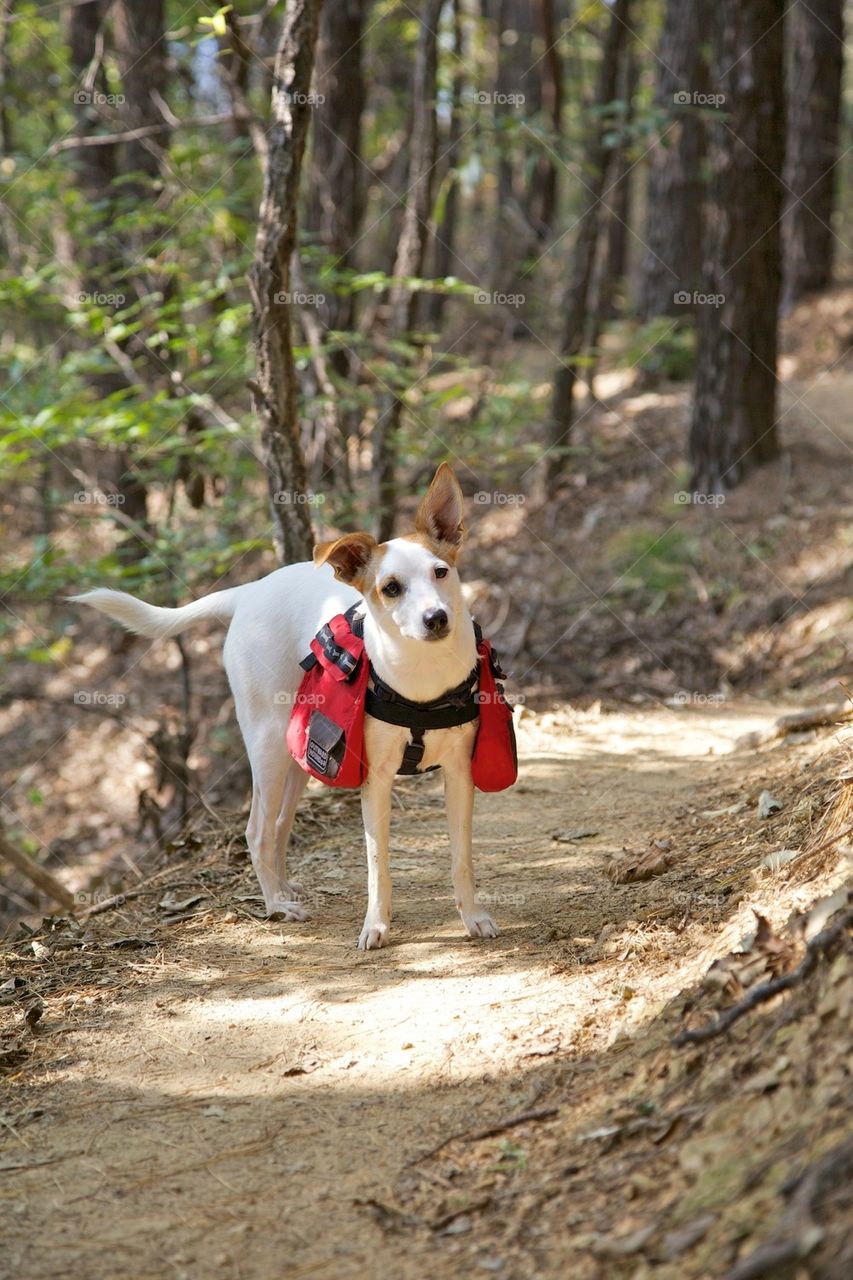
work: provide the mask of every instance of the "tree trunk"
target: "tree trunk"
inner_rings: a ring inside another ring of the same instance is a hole
[[[606,227],[600,269],[595,291],[595,300],[588,344],[592,352],[596,351],[604,327],[616,314],[614,300],[617,289],[627,272],[628,256],[628,239],[631,217],[632,180],[634,169],[632,159],[630,135],[635,113],[635,100],[639,70],[634,42],[629,40],[624,51],[618,86],[619,99],[624,105],[624,113],[620,120],[621,139],[613,151],[607,173],[605,202],[610,210],[605,219]]]
[[[702,232],[704,189],[703,167],[706,147],[706,130],[701,108],[707,109],[708,74],[704,44],[710,24],[710,0],[668,0],[657,55],[658,78],[656,105],[667,121],[651,157],[644,238],[647,249],[641,271],[639,313],[645,319],[662,315],[682,316],[693,309],[692,298],[700,283],[702,268]]]
[[[315,109],[311,137],[310,183],[305,204],[305,229],[309,240],[322,248],[325,256],[314,291],[325,299],[315,310],[324,330],[349,334],[356,328],[357,300],[342,278],[356,266],[356,251],[365,209],[365,166],[362,157],[362,118],[366,97],[362,64],[364,31],[371,0],[326,0],[320,20],[316,58],[315,84],[320,101]],[[310,432],[317,445],[318,469],[350,490],[351,482],[347,445],[348,437],[358,429],[360,412],[351,406],[351,398],[336,392],[327,402],[317,427]],[[358,362],[347,339],[340,343],[333,338],[323,358],[339,388],[356,381]],[[303,330],[314,318],[303,310]],[[309,343],[319,351],[316,340],[306,333]]]
[[[10,63],[8,51],[8,43],[14,0],[0,0],[0,155],[7,156],[14,150],[12,127],[8,111],[8,102],[10,91]]]
[[[538,97],[541,110],[551,126],[555,139],[561,137],[562,97],[562,72],[553,0],[534,0],[537,40],[534,44],[534,57],[540,60],[535,68],[540,81]],[[527,205],[527,215],[539,242],[545,241],[553,229],[558,193],[558,177],[557,168],[551,156],[540,152],[535,158]]]
[[[268,152],[253,265],[249,274],[258,380],[252,384],[272,507],[276,551],[283,564],[311,558],[313,539],[309,512],[305,463],[300,440],[296,378],[291,331],[291,259],[296,243],[300,173],[312,110],[311,84],[321,0],[290,0],[275,60]]]
[[[315,79],[317,90],[324,100],[315,108],[312,132],[311,181],[305,213],[305,229],[316,237],[333,262],[334,270],[345,270],[352,265],[364,211],[365,190],[361,132],[365,95],[362,64],[364,26],[369,7],[368,0],[326,0],[319,28]],[[329,291],[321,313],[325,325],[332,330],[351,330],[354,316],[353,294]],[[335,351],[332,366],[345,375],[347,371],[346,352]]]
[[[463,54],[463,38],[459,0],[453,0],[452,8],[453,22],[453,69],[451,87],[450,115],[445,156],[446,161],[444,202],[441,217],[434,239],[432,275],[437,279],[458,275],[459,264],[454,251],[459,200],[459,185],[458,168],[461,156],[462,118],[462,96],[466,72]],[[440,328],[448,295],[434,292],[429,299],[426,311],[428,325],[436,331]]]
[[[128,129],[164,124],[164,117],[158,105],[157,97],[165,98],[167,75],[164,0],[115,0],[112,10],[116,48],[126,101],[123,111]],[[149,179],[159,177],[164,153],[168,147],[168,133],[164,132],[139,140],[125,143],[124,158],[125,172],[145,174]],[[150,183],[142,183],[138,193],[144,197],[150,196]]]
[[[604,42],[588,136],[584,161],[584,207],[579,219],[572,257],[571,278],[564,305],[566,319],[561,351],[562,362],[555,374],[545,478],[550,486],[557,481],[565,465],[566,449],[572,424],[574,391],[577,375],[577,359],[584,347],[590,289],[602,216],[601,200],[608,168],[609,152],[604,140],[609,127],[602,110],[616,98],[622,54],[627,42],[631,0],[614,0]]]
[[[711,129],[711,182],[705,279],[699,307],[696,390],[689,449],[693,489],[700,494],[719,494],[735,485],[751,470],[777,455],[776,412],[777,317],[781,274],[779,219],[782,205],[781,171],[784,161],[783,16],[786,0],[720,0],[715,11],[713,89],[725,96],[725,115]]]
[[[105,284],[101,271],[115,268],[117,254],[107,246],[105,232],[111,223],[110,204],[114,195],[112,185],[117,172],[115,147],[111,145],[98,146],[81,146],[70,152],[77,182],[91,208],[101,213],[93,213],[90,224],[96,244],[86,252],[90,261],[82,265],[81,274],[87,289],[94,291]],[[96,53],[102,21],[99,3],[76,5],[69,10],[67,28],[70,59],[75,78],[74,107],[76,137],[85,138],[99,131],[100,123],[97,96],[105,91],[106,83]],[[89,269],[93,278],[86,278]]]
[[[432,182],[437,150],[436,96],[437,54],[437,31],[443,0],[426,0],[419,36],[413,88],[414,123],[407,196],[389,300],[388,339],[393,342],[404,338],[414,327],[418,295],[407,282],[408,278],[421,276],[432,204]],[[395,390],[389,390],[382,398],[373,434],[373,468],[377,499],[379,539],[384,540],[392,535],[396,506],[397,437],[403,402]]]
[[[788,90],[789,112],[785,182],[790,194],[783,224],[785,276],[784,297],[786,308],[806,294],[826,288],[830,284],[835,244],[831,225],[836,193],[844,45],[844,0],[796,0],[787,14],[788,32]]]

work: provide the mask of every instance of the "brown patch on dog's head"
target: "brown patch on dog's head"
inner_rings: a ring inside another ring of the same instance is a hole
[[[422,542],[438,556],[454,565],[465,536],[464,513],[464,499],[461,488],[450,466],[443,462],[437,470],[427,493],[421,503],[416,516],[414,537]]]
[[[365,593],[368,582],[375,580],[376,566],[385,550],[372,535],[362,532],[347,533],[336,540],[316,545],[313,554],[313,562],[317,568],[328,562],[333,567],[335,578]]]

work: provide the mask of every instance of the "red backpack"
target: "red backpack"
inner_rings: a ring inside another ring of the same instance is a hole
[[[383,683],[373,671],[364,650],[361,620],[354,605],[347,613],[335,616],[311,640],[311,652],[300,664],[305,671],[288,726],[287,747],[300,768],[332,787],[359,787],[366,779],[368,766],[364,742],[365,706],[372,717],[409,728],[410,738],[398,773],[418,774],[424,751],[423,732],[480,719],[471,762],[473,784],[482,791],[498,791],[513,785],[517,776],[517,759],[511,707],[507,703],[499,680],[504,678],[493,651],[475,623],[478,663],[464,683],[429,703],[410,702]],[[368,687],[372,674],[373,688]]]
[[[302,768],[328,785],[339,787],[360,787],[368,773],[364,745],[364,702],[370,672],[360,628],[352,630],[352,610],[332,618],[311,641],[311,652],[300,664],[306,672],[302,680],[288,726],[286,742],[291,755]]]
[[[485,792],[497,792],[512,786],[517,778],[517,750],[511,706],[506,701],[503,685],[498,681],[506,679],[489,642],[482,639],[478,627],[479,687],[475,697],[479,705],[479,725],[471,762],[472,778],[475,788]]]

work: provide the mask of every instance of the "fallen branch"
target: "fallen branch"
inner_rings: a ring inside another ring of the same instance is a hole
[[[818,959],[853,923],[853,908],[847,908],[836,921],[817,934],[809,943],[802,961],[795,969],[753,989],[746,997],[719,1016],[716,1020],[701,1027],[680,1032],[672,1041],[676,1048],[695,1043],[703,1043],[725,1032],[744,1015],[777,995],[798,985],[810,974]]]
[[[475,1142],[496,1136],[520,1125],[550,1118],[558,1113],[559,1107],[549,1106],[529,1110],[518,1113],[485,1129],[473,1132],[463,1132],[452,1134],[443,1140],[438,1145],[417,1157],[412,1163],[418,1163],[433,1156],[453,1141]]]
[[[12,865],[43,893],[62,906],[65,911],[73,912],[75,905],[74,897],[53,875],[8,841],[6,837],[0,834],[0,858],[4,859]]]
[[[846,708],[832,705],[823,707],[806,709],[801,711],[784,715],[776,720],[770,728],[753,731],[739,737],[734,745],[738,748],[756,748],[796,732],[804,732],[812,729],[832,727],[850,721],[853,717],[853,708]]]

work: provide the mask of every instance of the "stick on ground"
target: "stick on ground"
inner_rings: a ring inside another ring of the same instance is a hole
[[[27,855],[10,843],[4,835],[0,834],[0,858],[10,863],[44,894],[62,906],[64,910],[71,912],[74,910],[75,902],[72,894],[48,871],[36,863]]]
[[[725,1032],[746,1013],[779,994],[800,984],[813,969],[819,956],[829,948],[853,923],[853,908],[848,908],[830,925],[815,936],[808,945],[804,958],[795,969],[755,988],[742,1000],[720,1015],[716,1020],[701,1027],[680,1032],[672,1041],[677,1048],[688,1044],[705,1042]]]

